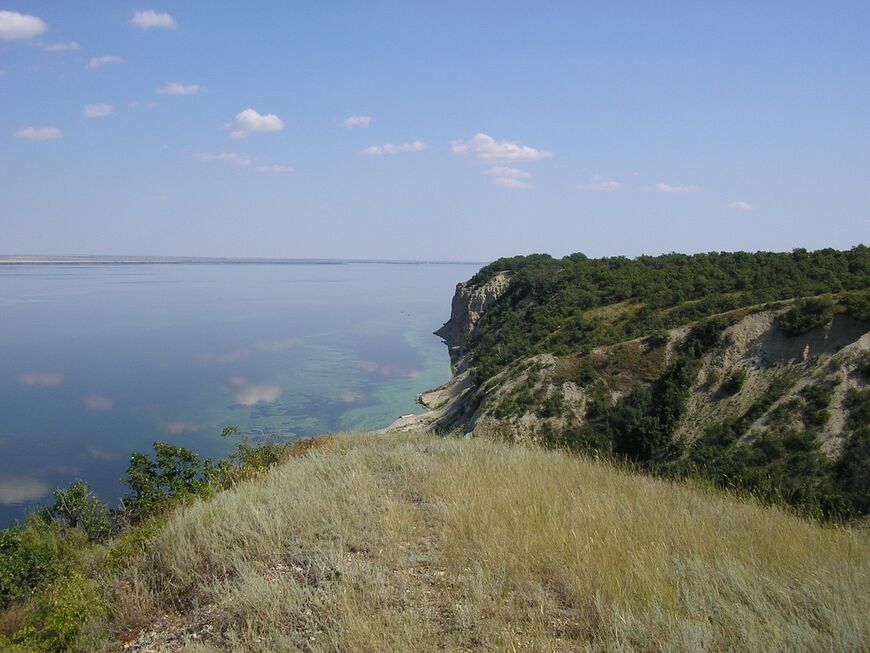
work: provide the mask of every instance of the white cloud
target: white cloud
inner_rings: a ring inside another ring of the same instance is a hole
[[[343,126],[347,128],[362,127],[367,128],[370,124],[373,118],[369,116],[357,115],[353,115],[346,118],[343,122]]]
[[[18,476],[5,476],[0,478],[0,504],[7,505],[14,505],[33,501],[41,498],[47,495],[50,489],[47,484],[35,478]]]
[[[86,67],[90,69],[96,69],[107,64],[116,64],[121,63],[125,60],[121,57],[112,55],[106,55],[104,56],[91,58]]]
[[[80,44],[74,41],[68,42],[57,42],[45,45],[44,48],[46,52],[55,52],[76,51],[80,50]]]
[[[281,391],[280,386],[270,385],[257,385],[248,383],[244,378],[238,377],[232,377],[229,382],[232,387],[236,401],[243,406],[253,406],[260,403],[274,403],[279,398]]]
[[[131,22],[137,27],[141,29],[159,28],[168,29],[176,29],[177,25],[173,18],[167,13],[159,13],[151,10],[135,12]]]
[[[509,178],[516,179],[527,178],[531,176],[528,172],[512,167],[494,167],[481,172],[481,174],[504,178]]]
[[[275,132],[283,130],[284,126],[283,121],[274,114],[261,115],[256,110],[249,108],[242,111],[235,116],[232,122],[228,123],[225,128],[230,130],[230,137],[234,139],[244,139],[252,133],[261,132]]]
[[[531,185],[521,180],[531,176],[530,173],[517,168],[504,166],[498,166],[481,171],[481,174],[492,176],[494,184],[503,188],[518,189],[528,189]]]
[[[5,10],[0,12],[0,40],[26,39],[34,37],[45,32],[48,27],[46,23],[41,19],[35,16]]]
[[[93,119],[107,117],[113,115],[113,108],[111,104],[99,103],[95,104],[89,104],[84,107],[81,113],[83,117]]]
[[[60,129],[52,127],[43,127],[39,128],[27,127],[14,132],[13,136],[20,139],[36,141],[58,140],[63,138],[63,133]]]
[[[18,380],[23,384],[28,386],[47,387],[51,387],[59,385],[63,382],[64,375],[58,372],[32,371],[18,375]]]
[[[675,186],[661,182],[647,188],[647,190],[652,190],[657,192],[681,194],[700,192],[702,187],[694,186]]]
[[[753,211],[753,207],[748,203],[744,201],[736,201],[729,204],[728,207],[729,208],[746,212],[750,212]]]
[[[109,397],[98,395],[93,395],[82,398],[82,402],[87,410],[95,412],[106,412],[111,410],[114,405],[114,401]]]
[[[250,156],[233,153],[212,153],[205,152],[197,154],[197,159],[201,161],[220,161],[242,166],[248,166],[252,164],[253,160]]]
[[[480,161],[492,162],[503,161],[536,161],[552,157],[553,153],[549,151],[535,148],[509,141],[497,141],[492,137],[484,133],[476,133],[469,141],[456,140],[452,141],[452,151],[458,155],[469,155]]]
[[[174,95],[183,96],[196,95],[201,93],[205,90],[202,86],[195,84],[190,84],[186,85],[179,82],[169,82],[159,89],[157,90],[157,94],[166,95]]]
[[[256,169],[258,172],[271,173],[285,173],[294,172],[295,169],[291,166],[282,164],[272,164],[270,165],[265,165],[257,166]]]
[[[494,179],[495,185],[506,188],[515,189],[526,189],[531,188],[529,184],[520,180],[512,178],[499,177]]]
[[[607,180],[600,176],[596,175],[591,178],[590,182],[578,186],[581,190],[594,192],[611,191],[619,190],[623,186],[620,182],[613,180]]]
[[[392,154],[412,152],[418,152],[424,150],[428,146],[423,142],[418,140],[414,142],[397,145],[388,143],[383,145],[372,145],[362,150],[360,154],[367,156],[379,156],[387,154]]]

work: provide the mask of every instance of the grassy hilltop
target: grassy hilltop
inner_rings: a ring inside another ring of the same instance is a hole
[[[858,651],[870,646],[870,542],[865,531],[815,524],[778,509],[738,500],[711,489],[662,481],[568,453],[476,440],[413,434],[327,437],[286,449],[275,467],[204,500],[197,499],[137,528],[142,533],[77,549],[75,569],[54,582],[54,603],[39,598],[6,611],[0,624],[8,630],[15,621],[42,629],[13,650],[39,650],[62,625],[81,620],[67,650],[191,651],[324,651],[825,650]]]

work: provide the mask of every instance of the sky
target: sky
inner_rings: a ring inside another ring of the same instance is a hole
[[[870,3],[842,1],[603,2],[222,2],[0,2],[0,254],[355,258],[478,261],[534,252],[598,256],[710,251],[845,248],[870,241]]]

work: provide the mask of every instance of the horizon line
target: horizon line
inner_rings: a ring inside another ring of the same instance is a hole
[[[437,260],[417,259],[381,259],[347,258],[261,257],[178,256],[96,255],[36,255],[22,254],[10,255],[0,254],[0,265],[119,264],[272,264],[349,264],[353,263],[366,264],[401,264],[486,265],[488,261]]]

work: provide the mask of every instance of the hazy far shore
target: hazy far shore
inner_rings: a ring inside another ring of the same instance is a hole
[[[486,262],[468,261],[447,261],[372,259],[334,259],[302,258],[240,258],[141,256],[41,256],[19,255],[0,255],[0,265],[32,265],[43,264],[47,265],[88,264],[311,264],[337,265],[357,263],[388,264],[471,264],[484,265]]]

